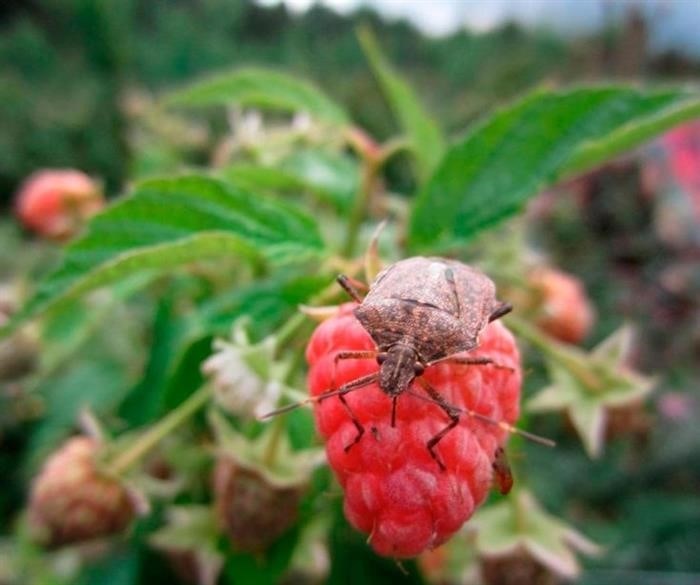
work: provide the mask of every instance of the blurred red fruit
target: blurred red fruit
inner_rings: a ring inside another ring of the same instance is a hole
[[[530,284],[539,297],[538,310],[536,317],[536,323],[540,328],[559,340],[570,343],[577,343],[583,340],[591,330],[595,317],[594,311],[580,280],[573,275],[548,267],[543,267],[534,271],[529,277]]]
[[[492,481],[495,451],[505,440],[505,432],[497,426],[463,415],[458,425],[439,442],[436,449],[446,468],[443,472],[428,451],[427,442],[449,423],[444,411],[433,402],[405,393],[398,399],[395,428],[391,426],[391,400],[375,383],[348,394],[346,399],[358,421],[365,427],[366,433],[350,450],[345,449],[357,435],[356,427],[336,396],[316,404],[315,412],[318,430],[325,439],[328,460],[345,492],[345,514],[351,524],[369,535],[369,542],[378,554],[395,557],[412,557],[443,543],[462,526],[486,496]],[[500,322],[493,322],[483,333],[479,348],[470,352],[469,357],[487,356],[506,368],[460,365],[445,363],[428,368],[423,376],[452,405],[473,410],[496,420],[513,423],[518,416],[521,375],[519,354],[513,337]],[[341,350],[374,350],[373,340],[352,314],[353,304],[343,306],[338,314],[324,322],[315,330],[305,353],[310,366],[309,381],[310,393],[314,396],[377,370],[375,359],[357,359],[334,362],[335,354]],[[425,395],[417,383],[409,391]]]
[[[80,171],[72,170],[44,170],[31,175],[21,186],[16,196],[16,214],[26,228],[42,236],[55,240],[65,240],[75,235],[88,218],[100,211],[104,205],[104,198],[97,184],[89,177]]]
[[[77,437],[71,439],[49,457],[40,473],[34,480],[29,500],[29,517],[33,528],[37,530],[39,540],[50,546],[57,546],[89,540],[118,533],[126,529],[135,515],[135,509],[124,486],[116,479],[101,474],[94,463],[98,445],[95,440],[85,437]]]
[[[696,221],[700,221],[700,121],[693,121],[678,127],[664,135],[661,142],[666,151],[672,175],[689,199],[693,209]]]

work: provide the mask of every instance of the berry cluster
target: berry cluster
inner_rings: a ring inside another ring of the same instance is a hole
[[[375,383],[347,394],[346,399],[354,417],[366,429],[363,438],[349,449],[358,432],[350,414],[336,396],[318,402],[315,411],[318,430],[325,439],[328,460],[345,492],[345,514],[352,525],[369,534],[370,545],[380,554],[396,557],[410,557],[441,544],[457,531],[485,498],[492,482],[495,453],[506,437],[502,428],[463,414],[459,424],[440,441],[435,449],[445,467],[444,471],[428,451],[427,442],[450,422],[443,409],[428,398],[415,381],[410,390],[398,398],[395,426],[391,427],[391,400]],[[451,405],[511,424],[518,416],[521,373],[519,353],[513,337],[501,323],[495,321],[483,331],[479,348],[470,352],[470,357],[489,357],[502,367],[461,365],[447,362],[427,368],[423,376]],[[376,360],[368,359],[334,360],[340,350],[373,350],[375,346],[370,336],[353,315],[353,304],[345,304],[337,315],[322,323],[315,331],[305,353],[310,366],[309,383],[311,396],[316,396],[377,370]]]

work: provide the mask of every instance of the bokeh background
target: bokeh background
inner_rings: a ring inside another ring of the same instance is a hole
[[[355,120],[380,139],[392,133],[391,119],[363,58],[354,31],[359,23],[369,23],[378,31],[387,54],[419,90],[428,108],[453,132],[459,131],[495,103],[506,101],[537,84],[616,79],[691,81],[699,74],[698,7],[694,0],[629,2],[586,0],[471,2],[346,2],[311,3],[298,0],[287,3],[215,0],[99,0],[5,0],[0,7],[0,127],[0,193],[6,201],[20,180],[38,167],[73,166],[103,178],[111,190],[118,189],[135,161],[129,112],[153,94],[211,72],[251,64],[273,65],[307,76],[348,107]]]

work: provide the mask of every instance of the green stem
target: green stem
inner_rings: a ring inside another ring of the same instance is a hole
[[[527,530],[527,523],[528,525],[527,516],[528,516],[527,512],[524,508],[521,489],[518,488],[511,493],[510,498],[514,511],[516,530],[517,534],[525,534]]]
[[[269,436],[267,444],[265,448],[262,461],[266,468],[272,468],[277,457],[278,447],[286,429],[285,420],[283,416],[278,416],[272,423],[273,427]]]
[[[307,323],[308,317],[303,313],[298,311],[287,320],[279,329],[275,334],[276,340],[276,346],[278,351],[286,347],[299,330]],[[337,291],[337,285],[334,283],[316,295],[309,301],[311,305],[323,304],[333,297]]]
[[[362,176],[359,190],[354,202],[348,225],[345,244],[342,251],[343,255],[347,258],[351,258],[354,254],[360,226],[365,216],[366,211],[371,199],[373,189],[378,167],[376,163],[366,160],[363,165]]]
[[[303,326],[306,321],[306,317],[302,312],[297,312],[285,322],[277,332],[275,336],[277,341],[277,347],[280,348],[286,346],[296,333],[301,326]]]
[[[205,385],[193,394],[139,437],[129,448],[119,454],[115,458],[107,467],[109,474],[117,476],[121,476],[146,455],[162,440],[182,424],[207,403],[213,390],[212,385]]]

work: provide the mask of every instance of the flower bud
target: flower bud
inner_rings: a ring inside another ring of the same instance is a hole
[[[203,373],[212,378],[215,398],[219,406],[231,414],[252,417],[259,417],[274,409],[284,387],[281,381],[286,370],[286,364],[276,361],[275,357],[276,341],[274,337],[269,337],[256,344],[251,344],[247,337],[243,323],[239,322],[234,326],[231,341],[217,339],[214,343],[215,353],[205,361],[202,367]]]

